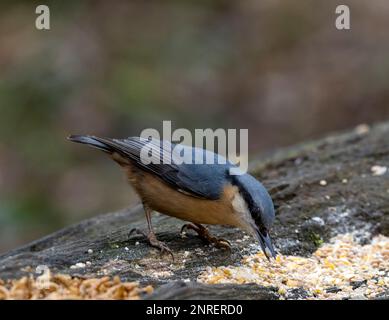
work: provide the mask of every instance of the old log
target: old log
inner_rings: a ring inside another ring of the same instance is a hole
[[[389,167],[389,123],[383,123],[366,130],[359,129],[284,149],[251,162],[251,172],[270,190],[276,206],[276,220],[272,234],[277,249],[284,254],[309,256],[321,243],[338,234],[353,231],[361,243],[368,243],[375,234],[389,235],[389,174],[373,175],[370,169],[376,165]],[[240,263],[242,255],[250,252],[252,240],[236,229],[224,227],[211,227],[211,231],[218,236],[231,240],[233,247],[231,252],[204,245],[200,239],[190,233],[182,238],[179,233],[182,221],[159,214],[154,215],[154,225],[159,239],[166,242],[176,255],[174,263],[168,256],[160,256],[159,252],[149,247],[142,237],[128,237],[129,230],[136,227],[145,228],[144,214],[141,206],[119,212],[104,214],[69,227],[0,256],[0,278],[9,279],[21,277],[40,265],[46,265],[53,271],[83,277],[99,277],[103,275],[119,275],[122,280],[153,284],[156,289],[149,299],[198,299],[202,298],[249,299],[278,299],[277,288],[254,285],[206,285],[195,282],[199,274],[209,266],[236,265]],[[85,267],[79,268],[73,266],[90,261]],[[316,223],[320,217],[325,223]]]

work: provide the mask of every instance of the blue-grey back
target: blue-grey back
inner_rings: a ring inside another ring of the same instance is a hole
[[[229,169],[234,165],[229,162],[223,157],[208,150],[182,145],[178,145],[165,141],[144,139],[137,137],[132,137],[124,140],[114,139],[112,140],[123,148],[130,157],[139,167],[156,175],[165,182],[177,190],[189,195],[206,199],[214,200],[220,198],[224,186],[226,182],[226,177],[229,173]],[[151,151],[149,155],[153,163],[145,163],[141,155],[142,149]],[[214,164],[207,164],[206,160],[214,159]]]

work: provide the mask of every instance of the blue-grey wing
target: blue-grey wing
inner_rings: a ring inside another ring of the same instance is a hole
[[[127,139],[102,139],[101,142],[108,143],[113,147],[132,160],[135,165],[142,169],[155,175],[176,190],[183,193],[194,197],[213,200],[218,199],[222,193],[226,177],[229,173],[229,169],[232,165],[223,157],[212,152],[203,149],[180,145],[173,144],[167,141],[154,139],[153,140],[136,137],[132,137]],[[213,158],[213,164],[206,164],[205,161]]]

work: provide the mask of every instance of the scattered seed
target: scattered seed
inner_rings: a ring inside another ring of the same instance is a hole
[[[370,131],[370,127],[366,124],[361,124],[359,125],[355,128],[355,132],[360,135],[362,135],[368,133]]]
[[[313,217],[312,216],[311,220],[317,223],[322,226],[323,226],[325,225],[325,221],[320,217],[315,217],[317,216]]]
[[[326,186],[327,185],[327,181],[325,180],[321,180],[320,183],[321,186]]]
[[[367,298],[374,298],[384,293],[389,287],[389,238],[382,235],[376,236],[368,245],[362,245],[356,242],[352,234],[345,234],[332,238],[329,243],[324,244],[309,258],[294,256],[286,256],[278,254],[276,258],[269,263],[261,250],[257,253],[244,257],[240,266],[232,266],[208,268],[198,278],[199,282],[210,284],[227,283],[234,283],[238,284],[253,283],[270,287],[277,287],[281,296],[285,296],[294,289],[301,288],[307,292],[309,299],[351,299],[361,295]],[[357,288],[355,284],[363,284]]]
[[[70,269],[85,268],[86,264],[81,262],[78,263],[77,263],[74,265],[70,266]]]
[[[384,166],[383,166],[376,165],[371,167],[371,171],[374,177],[375,176],[379,176],[384,175],[387,171],[388,168]]]
[[[19,279],[6,282],[0,280],[0,300],[13,299],[11,300],[30,299],[34,300],[38,299],[59,300],[77,300],[82,299],[91,300],[102,299],[129,300],[140,299],[142,294],[150,294],[153,290],[153,286],[140,287],[139,283],[135,282],[122,282],[118,276],[112,279],[109,277],[82,279],[63,274],[52,274],[50,270],[45,268],[44,274],[35,278],[31,275]]]

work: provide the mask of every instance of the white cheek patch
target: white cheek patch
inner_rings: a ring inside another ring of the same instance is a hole
[[[253,226],[254,222],[251,215],[246,202],[239,192],[237,191],[234,195],[233,199],[232,200],[232,206],[235,212],[238,216],[239,222],[240,220],[241,227],[251,234],[253,233]]]
[[[232,204],[233,208],[237,213],[244,214],[250,214],[247,204],[239,192],[236,192],[232,200]]]

